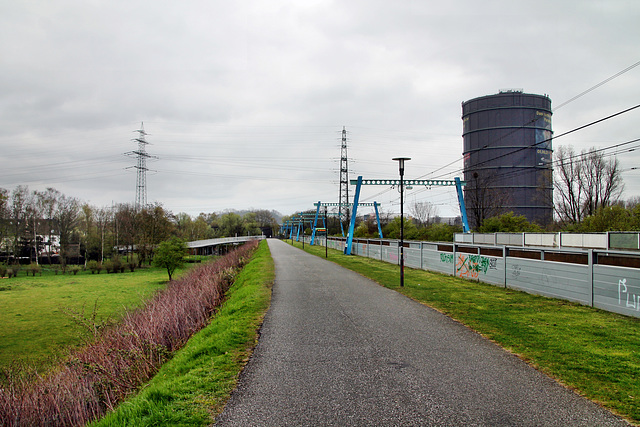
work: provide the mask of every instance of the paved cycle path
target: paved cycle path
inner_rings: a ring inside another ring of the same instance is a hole
[[[350,271],[277,240],[268,241],[277,268],[271,306],[265,318],[258,344],[251,359],[241,375],[239,384],[216,424],[237,426],[402,425],[429,426],[433,425],[597,426],[627,425],[624,421],[563,387],[489,341],[447,317]]]

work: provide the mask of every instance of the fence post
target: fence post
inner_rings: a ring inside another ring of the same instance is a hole
[[[453,276],[455,277],[457,276],[456,267],[456,262],[457,264],[456,257],[456,244],[454,241],[452,249],[453,251]]]
[[[594,287],[594,250],[589,248],[588,252],[589,278],[591,298],[591,307],[594,307],[594,296],[595,292]]]
[[[507,262],[508,252],[508,248],[507,246],[503,246],[503,254],[504,274],[504,284],[505,290],[507,287]]]

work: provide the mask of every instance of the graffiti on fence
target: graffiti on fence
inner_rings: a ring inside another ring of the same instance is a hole
[[[440,261],[443,263],[449,264],[453,264],[454,260],[454,257],[452,253],[440,253]]]
[[[623,305],[627,308],[635,309],[636,311],[640,311],[640,295],[632,294],[628,293],[627,282],[627,278],[623,279],[620,279],[618,285],[618,291],[619,297],[618,299],[619,305]]]
[[[519,265],[515,264],[512,267],[512,269],[511,274],[514,279],[517,279],[521,274],[521,268]]]
[[[492,258],[479,255],[471,255],[459,254],[456,266],[456,272],[458,277],[477,279],[480,273],[486,274],[489,269],[493,270],[497,269],[497,258]]]

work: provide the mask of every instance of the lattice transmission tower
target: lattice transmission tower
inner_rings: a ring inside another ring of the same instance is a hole
[[[146,151],[146,145],[149,144],[146,140],[146,136],[148,135],[144,129],[143,121],[141,124],[141,128],[133,132],[138,132],[138,137],[131,140],[138,143],[138,150],[126,153],[127,155],[132,156],[136,155],[137,163],[134,167],[137,171],[136,184],[136,188],[135,209],[138,211],[147,205],[147,197],[146,174],[148,170],[146,164],[148,159],[157,159],[157,157],[149,155]]]
[[[347,146],[347,132],[344,126],[342,131],[341,148],[340,171],[339,205],[339,217],[340,221],[346,220],[347,225],[349,223],[350,217],[348,187],[349,187]]]

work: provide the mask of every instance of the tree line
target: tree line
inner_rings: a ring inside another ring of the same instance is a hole
[[[185,241],[200,240],[241,235],[261,235],[277,228],[277,211],[258,210],[241,213],[230,211],[219,213],[201,213],[195,218],[183,212],[174,214],[157,202],[137,210],[132,203],[120,203],[109,206],[95,206],[74,197],[68,196],[51,187],[42,191],[36,190],[32,191],[26,186],[19,186],[10,191],[0,187],[0,261],[62,264],[84,262],[91,260],[102,261],[120,252],[136,252],[140,264],[150,261],[158,244],[172,237],[176,237]]]

